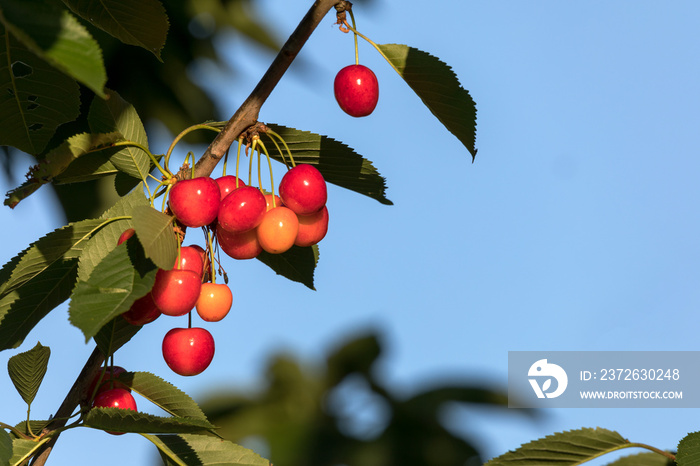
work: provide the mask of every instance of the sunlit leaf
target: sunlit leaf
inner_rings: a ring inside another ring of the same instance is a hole
[[[219,439],[212,436],[196,434],[184,434],[180,435],[143,435],[157,446],[168,465],[201,466],[217,466],[228,465],[251,466],[270,466],[269,462],[252,451],[226,440]]]
[[[78,85],[73,79],[56,69],[40,58],[17,40],[13,35],[8,33],[4,25],[0,22],[0,137],[0,145],[13,146],[27,153],[36,155],[42,152],[60,124],[73,120],[78,116],[80,103]]]
[[[490,460],[485,466],[528,466],[545,463],[549,466],[574,466],[593,459],[603,454],[618,450],[630,442],[616,432],[601,428],[583,428],[577,430],[567,431],[550,435],[544,438],[527,443],[515,450]]]
[[[133,211],[133,222],[137,237],[143,246],[146,256],[152,260],[159,268],[169,270],[173,268],[177,257],[177,239],[173,229],[173,224],[174,218],[156,210],[150,207],[136,207]]]
[[[164,417],[118,408],[92,408],[86,416],[84,422],[86,426],[115,432],[156,433],[178,433],[199,432],[209,430],[215,427],[207,421],[202,419],[179,417]]]
[[[31,405],[45,375],[47,370],[50,353],[50,348],[37,343],[35,347],[30,350],[16,355],[10,358],[8,362],[8,373],[13,384],[27,405]]]
[[[45,443],[51,438],[49,437],[44,437],[36,441],[32,440],[18,439],[13,439],[12,444],[13,451],[12,452],[12,456],[9,463],[12,466],[19,466],[25,464],[24,462],[29,458]]]
[[[62,0],[72,11],[91,23],[127,44],[142,47],[153,53],[156,57],[160,58],[160,52],[165,43],[168,29],[168,20],[162,4],[157,0],[103,0],[99,1],[87,0]]]
[[[0,429],[0,466],[9,466],[9,461],[12,456],[12,438],[4,429]]]
[[[100,47],[84,26],[71,14],[57,3],[46,0],[4,0],[2,14],[6,28],[25,46],[48,63],[85,85],[99,96],[104,96],[103,89],[107,78]],[[57,88],[52,93],[59,94],[61,89]]]
[[[150,401],[168,413],[174,416],[179,417],[207,420],[207,418],[194,400],[187,394],[161,378],[147,372],[128,372],[119,375],[117,379],[133,389],[132,390]]]
[[[474,159],[477,152],[475,145],[476,129],[476,105],[469,92],[462,87],[457,77],[451,68],[439,59],[423,51],[401,44],[379,44],[379,48],[392,66],[413,90],[428,108],[449,131],[457,137],[468,150]]]
[[[304,247],[292,246],[292,248],[281,254],[272,254],[262,251],[256,258],[272,269],[279,275],[281,275],[290,280],[298,282],[303,284],[309,288],[315,290],[313,281],[315,268],[318,261],[318,247],[316,245],[309,247]]]
[[[73,161],[88,154],[102,151],[110,147],[123,137],[118,133],[96,134],[83,133],[71,137],[49,153],[36,165],[32,167],[27,175],[27,180],[19,187],[8,192],[4,204],[14,208],[19,202],[27,197],[44,184],[51,182],[53,178],[60,175]]]
[[[95,336],[101,328],[114,318],[128,310],[136,299],[142,297],[149,292],[155,279],[156,269],[155,265],[145,259],[141,245],[134,241],[128,241],[108,253],[92,271],[87,281],[78,281],[73,292],[69,310],[70,323],[79,328],[85,336],[86,341]]]
[[[148,149],[148,139],[142,123],[136,111],[133,106],[121,98],[120,94],[108,89],[106,99],[94,99],[91,105],[88,117],[90,128],[93,133],[108,133],[115,132],[121,135],[124,140],[132,142],[135,146],[127,146],[113,153],[110,157],[110,162],[119,170],[135,178],[143,180],[150,171],[151,167],[151,161],[147,154],[138,146]]]

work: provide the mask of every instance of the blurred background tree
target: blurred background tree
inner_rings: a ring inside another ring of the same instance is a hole
[[[359,336],[349,337],[326,356],[324,365],[316,367],[303,363],[287,353],[271,357],[265,370],[265,386],[251,394],[228,388],[199,401],[201,406],[212,423],[221,428],[217,432],[226,439],[249,446],[260,452],[275,464],[289,466],[330,466],[334,465],[363,466],[449,466],[481,465],[485,458],[477,440],[455,435],[444,426],[445,411],[456,403],[494,408],[512,416],[536,416],[533,410],[507,410],[507,394],[494,386],[471,379],[432,381],[429,388],[404,398],[382,384],[379,361],[384,350],[379,332],[373,331]]]

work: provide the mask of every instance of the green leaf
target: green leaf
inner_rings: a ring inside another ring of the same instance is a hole
[[[110,161],[110,150],[105,151],[94,153],[89,157],[80,158],[71,163],[63,172],[54,179],[54,184],[58,185],[83,182],[92,180],[115,174],[119,171],[116,168]]]
[[[471,154],[474,160],[477,152],[475,147],[476,127],[476,108],[475,103],[468,91],[462,87],[457,77],[451,68],[439,59],[423,51],[401,44],[379,44],[378,48],[390,64],[414,91],[427,107],[450,132],[458,138]]]
[[[12,456],[12,439],[10,435],[4,430],[0,428],[0,466],[8,466],[10,460]]]
[[[19,255],[8,262],[0,272],[0,350],[18,347],[34,326],[53,309],[70,297],[77,276],[78,258],[86,241],[101,225],[104,220],[94,219],[70,224],[51,233],[34,243]]]
[[[85,85],[99,96],[104,97],[103,89],[107,78],[100,47],[84,26],[71,14],[56,3],[46,0],[4,0],[3,5],[3,22],[8,30],[31,51],[54,67]]]
[[[304,247],[292,246],[292,248],[281,254],[272,254],[262,251],[256,258],[279,274],[290,280],[298,282],[303,284],[309,288],[315,290],[313,281],[315,268],[318,261],[318,245],[308,247]]]
[[[197,419],[207,421],[206,417],[195,401],[187,394],[161,378],[147,372],[129,372],[118,375],[118,380],[131,387],[133,391],[147,399],[171,415],[178,417]]]
[[[79,260],[78,279],[86,282],[93,270],[107,254],[116,248],[119,237],[123,232],[129,228],[133,228],[133,221],[127,218],[113,221],[106,225],[91,237],[85,246]],[[130,217],[134,209],[139,206],[148,206],[149,202],[144,194],[142,189],[139,187],[120,199],[100,217],[105,220],[120,217]]]
[[[173,268],[177,257],[177,239],[173,229],[173,225],[174,217],[165,214],[150,207],[140,207],[134,207],[133,214],[133,222],[136,234],[145,251],[146,257],[150,258],[159,268],[169,270]]]
[[[673,460],[657,453],[651,452],[646,452],[633,455],[626,456],[607,464],[607,466],[675,466],[676,464]]]
[[[269,462],[252,451],[228,441],[211,436],[198,434],[184,434],[180,435],[142,435],[157,446],[168,465],[189,466],[213,466],[228,465],[251,466],[270,466]]]
[[[30,431],[27,427],[27,422],[26,420],[19,423],[14,426],[18,431],[24,433],[25,435],[38,434],[46,427],[54,421],[50,420],[30,420],[29,425]],[[10,432],[11,438],[21,438],[14,432]]]
[[[19,187],[7,192],[4,204],[13,208],[22,200],[30,195],[44,184],[52,182],[53,178],[59,175],[74,161],[83,156],[110,148],[115,143],[123,138],[119,133],[97,134],[82,133],[71,137],[49,153],[36,165],[32,167],[27,175],[27,180]]]
[[[181,417],[164,417],[118,408],[92,408],[86,416],[84,422],[84,426],[115,432],[154,433],[180,433],[199,432],[216,428],[206,420]]]
[[[32,349],[14,356],[8,360],[8,372],[12,382],[22,398],[29,405],[31,405],[42,382],[47,370],[50,353],[50,348],[38,344]]]
[[[700,463],[700,432],[693,432],[695,433],[690,433],[679,442],[678,449],[676,456],[676,462],[678,466],[694,466]]]
[[[94,337],[95,343],[104,356],[114,354],[120,348],[134,337],[142,327],[138,326],[132,325],[124,319],[120,317],[116,317],[102,327]]]
[[[91,105],[88,117],[90,128],[93,133],[108,133],[115,132],[121,135],[124,140],[133,142],[148,149],[148,139],[142,123],[136,111],[133,106],[121,98],[120,94],[108,89],[106,99],[94,99]],[[134,146],[129,146],[121,149],[111,155],[110,162],[119,170],[143,181],[151,169],[151,160],[143,150]]]
[[[169,25],[165,11],[159,0],[102,0],[98,2],[91,0],[62,0],[73,12],[89,22],[127,44],[142,47],[151,52],[160,59],[160,52],[165,43]]]
[[[385,196],[386,186],[386,181],[369,161],[344,144],[326,136],[273,124],[266,125],[282,137],[289,147],[295,162],[314,165],[322,174],[327,182],[331,183],[367,196],[387,205],[393,205]],[[275,146],[272,142],[266,140],[265,145],[271,157],[278,161],[282,161],[281,149],[284,157],[288,159],[284,146]]]
[[[10,34],[2,23],[2,15],[0,14],[0,137],[0,145],[12,146],[30,154],[36,155],[42,152],[60,124],[74,120],[79,114],[80,99],[79,86],[74,80],[57,70],[36,55]]]
[[[34,454],[42,445],[52,438],[45,436],[38,440],[13,439],[12,444],[12,456],[9,464],[12,466],[19,466],[25,464],[24,462]]]
[[[629,445],[629,441],[616,432],[601,428],[583,428],[577,430],[567,431],[550,435],[544,438],[527,443],[516,449],[489,461],[485,466],[532,466],[546,463],[549,466],[572,466],[580,464],[607,453],[618,450]]]
[[[69,319],[71,323],[82,331],[86,338],[86,342],[97,334],[99,330],[111,320],[129,309],[135,300],[147,294],[152,287],[155,279],[156,267],[144,258],[142,249],[138,243],[133,241],[129,241],[109,252],[92,271],[87,281],[78,281],[74,289],[69,309]]]

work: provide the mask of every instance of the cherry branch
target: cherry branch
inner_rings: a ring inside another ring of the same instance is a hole
[[[232,144],[243,131],[257,122],[260,109],[320,22],[335,5],[340,12],[346,7],[348,2],[344,0],[316,0],[284,45],[252,92],[227,123],[195,165],[195,177],[209,176]],[[66,420],[83,399],[89,382],[93,375],[105,359],[99,350],[95,348],[55,415],[55,419],[42,433],[50,433],[65,426]],[[44,466],[58,437],[57,432],[46,445],[38,451],[31,466]],[[175,175],[179,180],[191,177],[191,170],[181,170]]]
[[[343,9],[348,2],[341,0],[316,0],[312,6],[283,46],[257,85],[248,97],[209,146],[195,165],[195,177],[209,176],[229,148],[244,130],[256,123],[262,106],[277,85],[312,33],[331,8],[337,5]],[[190,178],[190,170],[181,170],[175,175],[179,179]]]

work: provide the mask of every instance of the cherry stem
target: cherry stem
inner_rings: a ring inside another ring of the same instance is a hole
[[[222,176],[226,176],[227,166],[229,153],[230,147],[228,151],[227,149],[224,156],[223,169]],[[194,176],[194,166],[193,168],[193,178]]]
[[[239,165],[240,161],[241,149],[243,145],[243,140],[244,139],[240,138],[238,140],[238,144],[236,160],[236,182],[235,180],[236,186],[236,190],[239,186]]]
[[[269,169],[271,186],[272,204],[273,209],[276,207],[275,196],[275,188],[273,174],[273,170],[270,156],[265,146],[261,140],[258,142],[259,148],[261,148],[265,155],[267,160]]]
[[[216,283],[215,275],[217,275],[211,271],[213,271],[213,266],[215,258],[214,257],[213,239],[210,230],[207,233],[207,243],[209,255],[210,263],[210,273],[209,273],[212,285]]]
[[[346,10],[350,15],[350,17],[352,22],[352,26],[351,30],[353,31],[354,36],[355,58],[355,64],[359,66],[359,57],[358,38],[358,34],[356,31],[356,25],[354,15],[352,9],[348,9],[350,10]]]
[[[173,176],[169,169],[169,165],[170,157],[174,148],[179,141],[188,134],[193,131],[201,129],[205,129],[217,132],[221,132],[222,130],[216,127],[209,124],[203,123],[205,124],[199,124],[188,127],[176,136],[169,147],[164,157],[164,170],[163,174],[167,179]],[[191,178],[194,178],[194,166],[193,168]]]
[[[255,142],[257,141],[253,141],[252,146],[252,150],[250,154],[248,154],[248,150],[249,148],[247,145],[245,152],[248,157],[249,155],[249,170],[248,185],[252,185],[252,175],[253,159],[255,147]]]
[[[293,158],[292,153],[288,146],[286,142],[280,135],[268,128],[266,132],[269,136],[273,136],[277,138],[281,141],[285,148],[289,157],[292,167],[295,167],[296,165]],[[288,165],[283,152],[279,148],[275,142],[282,159],[289,170],[289,165]]]

